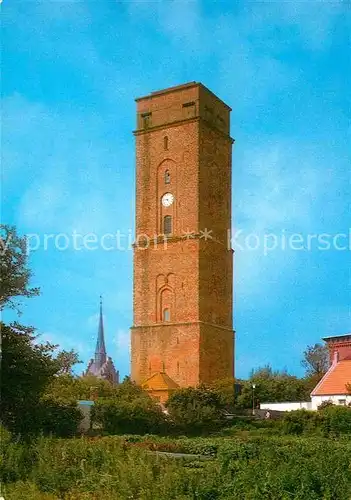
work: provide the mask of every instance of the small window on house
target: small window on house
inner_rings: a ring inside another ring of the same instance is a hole
[[[165,184],[170,184],[170,174],[168,170],[166,170],[165,172],[164,181],[165,179]]]
[[[170,321],[170,310],[167,308],[166,307],[163,311],[163,321],[168,322]]]
[[[346,406],[346,399],[339,399],[338,401],[338,405],[345,406]]]
[[[172,218],[170,215],[166,215],[164,218],[163,229],[163,233],[166,235],[168,235],[172,233]]]
[[[164,150],[168,150],[168,138],[166,135],[164,138]]]

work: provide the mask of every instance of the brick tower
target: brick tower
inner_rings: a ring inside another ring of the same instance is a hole
[[[131,370],[132,379],[148,388],[157,390],[152,384],[152,380],[162,380],[161,387],[194,386],[201,382],[207,383],[234,375],[234,335],[232,323],[232,272],[233,252],[230,247],[231,209],[231,151],[233,141],[229,134],[230,108],[200,83],[193,82],[159,91],[137,99],[136,162],[136,242],[134,248],[134,322],[131,334],[132,341]]]

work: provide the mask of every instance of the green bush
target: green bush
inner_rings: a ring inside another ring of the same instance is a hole
[[[41,492],[39,488],[34,483],[28,482],[24,482],[20,481],[20,482],[6,486],[2,492],[6,495],[6,500],[16,500],[20,499],[31,500],[58,500],[57,496],[51,493],[47,493]],[[81,500],[84,498],[82,495]],[[78,497],[75,498],[78,500]]]
[[[161,409],[149,396],[145,395],[134,399],[130,401],[124,399],[102,400],[98,400],[93,407],[92,412],[92,424],[101,425],[104,431],[110,434],[133,434],[160,433],[164,432],[166,425],[166,419]]]
[[[319,411],[298,410],[286,413],[282,421],[282,429],[285,434],[295,434],[299,435],[304,434],[322,434],[325,436],[346,434],[351,433],[351,408],[341,406],[327,405]]]
[[[214,390],[203,386],[195,388],[190,387],[177,390],[172,393],[166,404],[170,417],[180,432],[192,435],[203,434],[223,428],[227,423],[223,413],[225,406],[219,394]]]
[[[12,436],[10,431],[4,426],[0,423],[0,439],[1,445],[2,447],[7,445],[11,440]]]
[[[347,407],[339,406],[327,406],[318,412],[319,416],[320,425],[325,435],[326,434],[332,434],[336,435],[345,434],[351,434],[351,408]]]
[[[322,410],[327,407],[334,406],[334,403],[332,401],[328,400],[325,401],[324,401],[318,406],[318,410]]]
[[[46,435],[51,434],[57,437],[70,437],[77,434],[79,424],[83,417],[83,416],[76,404],[62,404],[50,401],[43,401],[40,403],[39,414],[39,426],[41,433]]]
[[[315,430],[316,426],[316,413],[314,412],[303,409],[299,410],[288,412],[284,415],[282,422],[282,429],[285,434],[293,434],[300,435]]]
[[[274,439],[261,439],[244,442],[228,443],[219,450],[218,459],[221,466],[221,476],[225,485],[221,491],[226,492],[228,496],[219,497],[237,499],[242,498],[255,500],[262,499],[286,500],[290,498],[297,500],[307,499],[312,500],[332,499],[349,500],[351,492],[351,444],[343,445],[330,442],[322,438],[276,438]]]

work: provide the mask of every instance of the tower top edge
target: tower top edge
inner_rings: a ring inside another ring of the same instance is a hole
[[[189,89],[195,87],[201,88],[210,94],[216,99],[222,103],[230,112],[233,109],[228,105],[208,88],[200,82],[193,81],[175,86],[170,87],[160,90],[152,92],[144,96],[139,97],[135,98],[136,103],[143,100],[148,100],[165,94],[172,93]]]

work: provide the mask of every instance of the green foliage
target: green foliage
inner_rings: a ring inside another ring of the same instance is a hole
[[[27,265],[28,262],[26,238],[18,235],[15,227],[0,224],[0,311],[6,306],[10,308],[18,310],[18,304],[15,299],[18,297],[32,297],[39,294],[39,288],[29,288],[29,281],[31,277],[31,273]]]
[[[327,401],[323,401],[318,407],[318,410],[323,410],[325,408],[332,406],[334,406],[333,402],[329,400],[325,400]]]
[[[33,328],[24,327],[16,323],[8,326],[1,323],[2,349],[1,403],[1,412],[4,425],[11,431],[15,433],[24,433],[31,428],[36,408],[39,402],[40,396],[45,387],[57,371],[58,367],[56,361],[52,358],[53,346],[49,344],[34,344],[34,332]]]
[[[136,398],[143,397],[149,399],[148,393],[143,390],[140,386],[135,383],[127,376],[122,383],[115,387],[115,396],[126,401],[132,401]]]
[[[171,394],[166,404],[170,417],[177,427],[187,433],[199,434],[220,428],[224,425],[225,421],[223,414],[225,404],[217,391],[213,389],[204,386],[200,386],[196,388],[191,387],[178,389]]]
[[[312,346],[308,346],[304,353],[304,357],[301,363],[304,368],[305,368],[307,376],[311,376],[316,375],[320,379],[327,371],[329,367],[329,354],[327,345],[322,345],[317,343]]]
[[[320,415],[315,412],[304,410],[306,409],[296,410],[297,411],[286,412],[283,419],[283,432],[287,434],[291,434],[302,435],[300,434],[311,432],[315,430],[317,426],[317,419]]]
[[[94,406],[92,412],[92,420],[93,424],[97,424],[102,426],[103,430],[111,434],[135,433],[138,434],[158,432],[163,431],[165,427],[165,419],[159,406],[154,403],[150,398],[140,397],[130,401],[121,399],[101,400],[97,401]]]
[[[285,372],[273,371],[270,365],[262,368],[259,368],[251,373],[249,380],[242,382],[242,390],[237,399],[237,406],[240,408],[252,408],[254,395],[254,406],[258,407],[259,403],[266,402],[299,401],[305,401],[309,399],[311,390],[309,381],[305,379],[300,379]],[[255,384],[255,388],[254,393],[251,385]]]
[[[76,435],[78,431],[78,426],[82,418],[82,414],[78,408],[76,403],[70,404],[60,404],[56,402],[46,400],[40,402],[37,413],[38,431],[43,434],[56,436],[59,437],[70,437]]]
[[[1,469],[3,484],[3,494],[7,500],[22,498],[33,500],[103,500],[107,498],[113,500],[198,500],[287,500],[291,498],[298,500],[348,500],[351,495],[351,443],[321,438],[298,438],[294,437],[231,439],[222,438],[210,439],[199,438],[171,440],[150,436],[146,438],[149,443],[153,441],[157,449],[164,447],[169,440],[173,451],[186,451],[194,454],[208,450],[208,460],[198,461],[160,457],[141,447],[144,438],[134,436],[134,444],[131,437],[110,437],[95,439],[84,438],[67,440],[41,439],[30,445],[13,444],[13,448],[5,449],[5,459]]]
[[[6,486],[6,498],[10,500],[16,500],[20,499],[31,500],[58,500],[58,498],[55,494],[41,492],[40,490],[34,483],[19,481],[19,482]],[[80,496],[80,500],[87,499],[87,496]],[[74,498],[78,500],[78,496]],[[73,500],[73,497],[70,498]]]
[[[14,323],[9,326],[1,323],[2,349],[1,399],[0,404],[3,424],[16,435],[31,436],[41,432],[64,436],[76,433],[77,423],[80,419],[80,414],[76,408],[76,400],[65,401],[64,398],[50,399],[49,395],[44,396],[48,386],[62,378],[55,375],[60,372],[62,359],[54,358],[54,352],[56,347],[48,343],[40,344],[35,342],[34,329]]]
[[[113,434],[132,433],[141,434],[143,433],[164,432],[166,424],[166,418],[158,404],[144,391],[137,385],[127,379],[122,383],[114,388],[113,398],[99,398],[95,403],[92,410],[92,423],[102,427],[104,431]]]
[[[77,377],[70,374],[65,374],[54,378],[46,388],[43,397],[45,399],[63,403],[73,403],[79,400],[88,400],[98,398],[113,398],[116,392],[117,387],[106,380],[98,378],[92,375]]]
[[[321,418],[321,426],[324,434],[335,435],[347,434],[351,434],[351,408],[347,407],[339,406],[329,406],[322,409],[318,412]]]
[[[234,378],[228,378],[220,380],[213,383],[211,386],[212,389],[217,392],[220,398],[221,404],[229,410],[234,410],[236,397],[236,388],[237,384]]]
[[[298,410],[285,413],[283,420],[283,431],[287,434],[304,434],[319,433],[325,436],[332,436],[344,434],[351,434],[351,408],[340,406],[328,405],[317,411]]]
[[[242,443],[230,443],[220,448],[218,458],[221,465],[221,477],[225,485],[223,489],[227,495],[219,498],[272,499],[287,499],[291,498],[303,500],[339,499],[344,500],[348,499],[351,491],[351,450],[349,445],[343,446],[324,440],[286,440],[279,438],[272,440],[252,440]]]
[[[72,434],[80,418],[76,408],[49,402],[41,398],[47,386],[54,379],[55,375],[70,373],[72,366],[79,361],[77,355],[74,351],[60,351],[55,358],[54,353],[58,346],[47,343],[39,343],[34,328],[23,326],[15,322],[9,325],[0,322],[2,342],[1,407],[2,420],[8,429],[16,435],[29,436],[41,432],[52,432],[58,435],[65,435]],[[39,294],[39,288],[29,288],[31,273],[27,266],[28,262],[25,237],[19,237],[14,227],[0,225],[0,263],[1,267],[0,280],[1,287],[0,308],[8,307],[18,310],[16,298],[21,297],[31,297]]]
[[[78,354],[73,350],[67,351],[63,350],[58,353],[56,358],[57,364],[58,362],[59,368],[58,375],[65,375],[72,374],[72,369],[75,364],[82,363],[82,362],[79,358]]]

